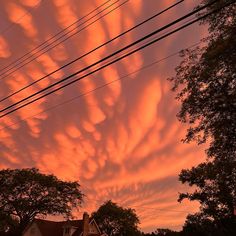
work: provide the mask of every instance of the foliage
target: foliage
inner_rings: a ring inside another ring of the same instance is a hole
[[[154,231],[155,232],[149,233],[144,233],[141,235],[146,236],[177,236],[182,234],[179,232],[173,231],[169,229],[165,229],[159,228]]]
[[[178,232],[173,231],[169,229],[162,229],[158,228],[155,232],[157,236],[173,236],[178,235]]]
[[[80,185],[76,182],[68,182],[60,180],[53,175],[48,175],[40,173],[38,169],[32,168],[30,169],[13,169],[15,170],[6,169],[0,171],[0,209],[1,215],[6,223],[5,226],[12,226],[12,220],[18,224],[16,228],[18,232],[22,232],[27,225],[36,217],[42,217],[48,215],[48,214],[53,215],[61,214],[70,218],[72,209],[80,205],[83,196],[80,190]]]
[[[216,160],[212,162],[209,161],[192,168],[191,170],[183,170],[180,175],[180,179],[182,183],[187,183],[191,186],[195,186],[198,188],[192,193],[184,193],[180,194],[179,201],[181,201],[186,198],[192,201],[196,200],[200,202],[201,206],[200,208],[201,212],[193,215],[189,215],[185,227],[185,231],[189,231],[191,228],[191,235],[196,231],[196,235],[210,235],[210,230],[213,235],[232,235],[236,234],[236,218],[234,215],[234,209],[236,202],[236,159],[229,160],[226,157],[225,160]],[[203,233],[207,231],[207,234]]]
[[[180,201],[185,198],[192,200],[196,200],[200,201],[201,205],[201,211],[206,215],[219,221],[223,215],[224,218],[233,218],[234,214],[234,206],[236,202],[236,160],[225,160],[217,160],[213,162],[209,162],[203,163],[195,167],[190,170],[183,170],[180,175],[180,181],[183,183],[187,183],[191,186],[195,185],[198,188],[192,193],[184,193],[180,194]]]
[[[195,213],[197,214],[189,215],[188,214],[187,219],[185,224],[181,235],[186,236],[190,236],[188,235],[195,236],[223,236],[221,235],[228,236],[232,236],[236,234],[235,222],[231,221],[227,219],[222,219],[218,221],[214,220],[211,219],[202,213]]]
[[[17,219],[5,213],[1,210],[0,213],[0,234],[1,236],[1,232],[7,232],[11,229],[17,227],[18,221]]]
[[[121,207],[109,200],[99,207],[99,209],[91,215],[93,216],[96,221],[103,232],[108,234],[110,236],[136,236],[140,235],[138,228],[139,221],[138,217],[133,209],[129,208],[123,208]]]
[[[193,193],[184,193],[180,194],[179,202],[186,198],[186,199],[199,201],[201,205],[200,212],[187,217],[183,232],[187,235],[236,235],[236,219],[233,213],[234,207],[236,207],[236,36],[236,1],[216,14],[210,16],[200,23],[209,25],[209,35],[206,39],[202,40],[202,45],[195,48],[182,51],[181,55],[182,61],[176,69],[176,76],[170,79],[173,83],[173,90],[177,92],[177,98],[181,103],[181,108],[178,117],[181,122],[190,124],[186,134],[185,142],[195,141],[199,144],[206,143],[210,145],[207,151],[207,161],[189,170],[182,170],[179,177],[181,182],[197,188]],[[225,4],[234,1],[220,0],[206,10],[208,12]],[[201,5],[211,2],[213,0],[202,0]]]
[[[208,157],[212,157],[219,158],[227,156],[231,158],[235,157],[236,151],[236,85],[236,37],[236,3],[217,14],[207,19],[207,21],[210,25],[210,29],[214,32],[206,39],[207,46],[198,47],[192,50],[184,50],[181,55],[184,59],[176,69],[176,76],[170,79],[174,82],[173,90],[178,90],[177,99],[181,101],[182,105],[178,117],[182,122],[190,124],[185,141],[188,142],[195,140],[200,144],[208,140],[210,144],[208,151]]]

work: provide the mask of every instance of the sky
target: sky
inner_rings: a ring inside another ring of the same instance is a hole
[[[166,57],[196,43],[207,34],[206,29],[196,24],[159,42],[38,101],[2,118],[0,122],[0,168],[23,168],[36,167],[43,173],[51,173],[64,180],[79,181],[82,190],[86,195],[82,208],[74,214],[80,218],[83,211],[93,212],[104,202],[110,199],[122,206],[134,208],[141,221],[140,228],[146,232],[159,228],[181,229],[187,214],[197,211],[198,204],[185,201],[181,204],[177,202],[178,193],[189,190],[187,186],[178,182],[178,175],[182,169],[192,167],[205,159],[204,146],[198,146],[194,143],[188,144],[181,142],[185,135],[187,126],[179,122],[176,116],[181,104],[175,100],[175,93],[171,91],[171,83],[166,79],[175,75],[174,69],[181,60],[178,56]],[[107,2],[99,0],[0,0],[0,97],[3,98],[60,67],[176,2],[171,0],[111,0]],[[189,12],[200,1],[186,0],[182,4],[76,62],[4,101],[0,103],[1,108],[11,104],[89,65],[160,27]],[[64,32],[70,37],[61,34],[60,42],[49,38],[66,28]],[[22,64],[19,60],[7,67],[11,63],[27,53]],[[51,44],[43,44],[43,51],[34,48],[46,41]],[[87,15],[103,3],[103,7]]]

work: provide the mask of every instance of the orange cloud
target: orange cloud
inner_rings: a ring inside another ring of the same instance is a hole
[[[52,173],[63,179],[70,180],[78,180],[87,196],[82,210],[93,211],[106,200],[111,199],[125,207],[135,208],[141,220],[141,228],[147,232],[158,227],[169,227],[180,230],[187,212],[197,210],[198,204],[177,204],[178,192],[184,191],[188,188],[178,183],[178,173],[184,168],[188,168],[204,159],[204,147],[199,148],[192,144],[188,145],[180,142],[185,134],[186,127],[177,121],[176,114],[180,105],[174,99],[174,95],[170,90],[171,85],[164,79],[172,75],[174,67],[179,63],[177,57],[131,75],[124,79],[110,83],[150,63],[190,44],[196,37],[192,32],[186,36],[179,34],[104,69],[58,92],[5,117],[1,121],[0,131],[1,159],[0,168],[19,168],[36,166],[44,173]],[[130,1],[116,11],[87,28],[80,33],[39,57],[7,78],[1,81],[1,93],[5,96],[40,78],[113,37],[169,5],[172,1],[161,1],[154,4],[140,1]],[[101,4],[101,1],[82,1],[78,3],[66,0],[54,0],[35,8],[36,1],[22,0],[18,4],[11,1],[7,2],[0,10],[6,22],[10,19],[23,33],[18,43],[15,30],[0,37],[0,52],[1,62],[6,65],[15,60],[17,55],[23,55],[38,42],[42,43],[60,30]],[[0,104],[2,108],[25,97],[103,57],[174,19],[181,12],[189,11],[191,6],[185,4],[152,22],[75,63]],[[50,110],[51,106],[56,106],[84,93],[84,96]],[[38,20],[39,16],[51,23],[45,24]],[[100,89],[96,89],[106,83],[110,84]],[[32,13],[26,9],[35,7]],[[80,212],[74,214],[81,217]],[[18,124],[11,126],[14,121]],[[53,13],[48,16],[47,12]]]
[[[5,58],[9,57],[11,54],[10,50],[6,41],[1,35],[0,37],[0,57]]]
[[[57,15],[57,20],[61,27],[61,28],[65,28],[66,27],[77,20],[77,16],[74,11],[73,8],[74,10],[73,2],[72,2],[68,0],[53,0],[53,2],[57,9],[56,13]]]
[[[41,4],[42,1],[40,0],[20,0],[21,3],[26,6],[31,7],[32,7],[32,8],[37,6]]]
[[[35,38],[36,37],[38,32],[37,31],[35,26],[33,22],[33,19],[30,13],[25,9],[18,4],[12,3],[14,2],[9,2],[6,6],[6,8],[9,18],[11,21],[12,22],[19,25],[23,28],[25,35],[31,38]]]

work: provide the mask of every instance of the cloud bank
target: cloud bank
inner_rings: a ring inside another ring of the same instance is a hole
[[[36,167],[45,173],[52,173],[65,180],[78,180],[87,196],[82,210],[92,212],[105,201],[110,199],[125,207],[134,207],[141,219],[141,228],[146,231],[153,230],[157,227],[168,227],[179,230],[187,214],[197,209],[197,204],[177,204],[178,193],[187,188],[178,183],[178,174],[181,169],[190,167],[200,162],[204,157],[204,147],[197,147],[193,144],[183,144],[180,140],[184,137],[186,127],[177,121],[176,116],[179,106],[170,90],[171,84],[165,79],[174,74],[174,68],[179,62],[179,57],[173,57],[147,69],[126,76],[142,67],[194,43],[204,35],[204,29],[194,26],[164,40],[62,90],[1,119],[0,126],[0,139],[1,155],[0,168],[15,168]],[[0,63],[2,68],[43,42],[49,39],[58,32],[99,6],[101,1],[90,0],[85,2],[69,0],[35,1],[30,0],[8,1],[1,0],[0,49]],[[81,31],[51,50],[49,50],[31,62],[7,76],[5,75],[15,69],[10,70],[1,76],[1,98],[40,78],[80,55],[90,50],[173,3],[175,1],[141,1],[131,0],[125,4],[86,28],[79,21],[76,25]],[[68,67],[1,103],[2,108],[102,58],[112,52],[163,25],[192,9],[193,3],[187,2],[146,25],[119,39]],[[87,94],[63,105],[57,105],[82,94]],[[31,59],[40,53],[30,52]],[[89,92],[107,83],[110,83],[103,88]],[[66,32],[71,35],[75,32],[68,29]],[[125,76],[123,80],[116,80]],[[113,7],[118,6],[118,1]]]

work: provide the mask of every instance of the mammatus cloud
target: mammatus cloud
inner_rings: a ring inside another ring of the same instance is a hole
[[[9,19],[12,23],[18,24],[24,32],[25,36],[30,37],[28,38],[35,39],[33,38],[37,37],[37,31],[38,31],[34,24],[32,17],[32,15],[23,7],[19,4],[12,2],[14,1],[9,1],[8,5],[7,3],[6,6],[6,11],[8,15]]]
[[[4,38],[4,37],[1,36],[0,39],[0,56],[1,58],[5,58],[9,57],[11,53],[10,53],[7,42],[6,41]]]
[[[179,123],[175,117],[180,105],[174,100],[174,95],[170,90],[171,86],[166,78],[172,75],[179,59],[175,57],[144,70],[133,72],[149,64],[191,44],[201,37],[202,28],[190,28],[182,34],[177,34],[149,48],[139,52],[62,90],[1,119],[0,126],[1,168],[13,168],[36,167],[45,173],[52,173],[65,180],[78,180],[87,196],[82,210],[93,211],[109,198],[125,207],[135,208],[141,220],[141,229],[148,231],[153,230],[157,227],[166,227],[180,229],[187,214],[195,210],[198,205],[186,203],[182,204],[177,203],[178,193],[188,188],[178,183],[178,174],[181,169],[190,167],[204,159],[204,150],[192,144],[183,144],[179,141],[184,137],[186,127]],[[1,98],[40,78],[75,58],[81,55],[166,7],[175,1],[138,1],[131,0],[124,5],[54,48],[39,56],[39,53],[30,52],[31,58],[38,56],[35,60],[1,80]],[[93,0],[79,3],[70,0],[34,1],[25,0],[17,1],[12,0],[6,1],[0,0],[3,29],[13,24],[12,28],[0,35],[0,62],[2,68],[32,49],[98,6],[102,2]],[[172,20],[177,16],[189,11],[194,5],[188,2],[142,28],[131,33],[75,63],[71,66],[52,75],[0,104],[2,108],[96,61]],[[85,95],[59,106],[67,100],[81,95]],[[97,90],[105,84],[109,85]]]

